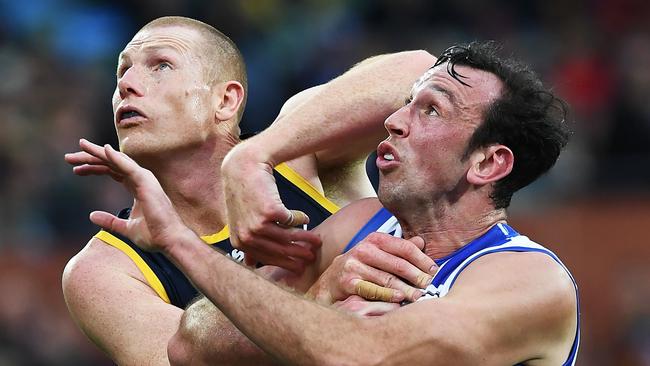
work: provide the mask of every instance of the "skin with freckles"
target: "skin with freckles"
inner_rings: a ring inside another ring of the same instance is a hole
[[[213,28],[187,18],[166,17],[155,20],[138,32],[120,55],[117,70],[117,85],[113,99],[115,123],[121,150],[154,175],[179,218],[195,232],[205,236],[220,232],[226,225],[226,212],[233,212],[232,204],[227,210],[220,167],[226,155],[239,141],[239,122],[245,101],[245,69],[237,49]],[[63,277],[63,292],[72,316],[87,336],[120,365],[168,364],[167,343],[176,332],[188,337],[194,363],[204,358],[217,357],[222,364],[256,364],[273,361],[253,345],[207,300],[202,300],[185,311],[164,301],[143,273],[123,251],[95,237],[67,264]],[[398,107],[413,81],[436,60],[423,50],[376,57],[326,84],[302,92],[290,99],[270,129],[272,143],[254,144],[262,151],[273,145],[275,151],[288,151],[277,163],[283,161],[315,189],[316,195],[334,191],[330,199],[340,206],[375,193],[365,174],[364,157],[386,135],[381,122]],[[301,245],[287,246],[293,240],[308,242],[319,248],[320,238],[314,233],[276,224],[286,220],[286,216],[268,221],[277,245],[290,254],[264,258],[264,263],[283,265],[294,271],[303,268],[315,254]],[[243,189],[246,205],[242,208],[244,217],[250,217],[253,209],[269,207],[270,201],[283,208],[277,193],[252,176],[243,164],[236,164],[236,169],[244,172],[243,178],[233,180],[241,188],[250,179],[250,188]],[[66,161],[75,166],[73,170],[77,175],[108,174],[121,180],[93,156],[98,146],[82,139],[80,146],[83,151],[66,155]],[[304,277],[313,281],[314,273],[327,266],[322,252],[316,265],[306,271]],[[396,69],[403,71],[379,81],[376,76]],[[348,96],[352,87],[367,91]],[[305,145],[302,132],[312,130]],[[356,215],[360,223],[369,217]],[[138,206],[134,205],[132,214],[138,215]],[[275,185],[271,174],[268,186]],[[353,115],[349,113],[353,108],[360,108]]]
[[[577,296],[575,287],[567,271],[548,255],[533,251],[492,253],[478,258],[463,270],[446,296],[415,302],[378,317],[357,317],[297,296],[207,250],[198,237],[181,222],[165,202],[165,194],[151,174],[111,148],[95,152],[120,177],[142,209],[136,215],[125,221],[105,212],[93,212],[90,219],[100,226],[113,229],[136,240],[143,249],[163,251],[248,338],[283,364],[302,365],[378,364],[399,365],[512,365],[551,366],[563,364],[569,357],[577,332]],[[394,212],[408,239],[415,234],[424,239],[426,253],[432,258],[439,258],[461,248],[505,219],[505,211],[496,208],[489,196],[494,183],[511,173],[514,161],[512,150],[498,143],[478,147],[466,154],[465,146],[486,104],[502,88],[497,80],[476,69],[457,67],[471,88],[444,74],[445,68],[437,69],[422,83],[414,88],[413,100],[389,117],[385,124],[390,137],[379,146],[377,163],[383,180],[380,201],[395,208],[410,204],[407,209]],[[322,224],[318,229],[329,233],[328,225],[354,218],[356,204],[352,204]],[[333,277],[346,270],[345,253],[320,278]],[[414,198],[403,197],[407,203],[395,203],[395,186],[413,193]],[[192,364],[192,352],[184,352],[186,364]],[[431,202],[422,203],[422,195],[428,195]],[[379,246],[386,237],[374,237]],[[159,239],[148,241],[143,233]],[[316,293],[315,299],[325,298],[324,294]]]

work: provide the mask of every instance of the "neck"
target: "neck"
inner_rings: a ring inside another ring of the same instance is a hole
[[[458,203],[453,205],[434,206],[417,212],[410,212],[405,215],[398,217],[405,238],[416,236],[422,237],[425,242],[424,252],[433,259],[438,259],[451,254],[485,233],[493,226],[500,222],[505,222],[507,217],[505,209],[495,209],[489,201],[488,204],[471,205]]]
[[[226,223],[226,209],[220,174],[220,169],[223,159],[229,150],[239,141],[230,134],[229,136],[213,136],[199,146],[182,151],[175,151],[167,156],[158,156],[154,159],[143,159],[140,163],[154,173],[172,203],[185,224],[201,236],[214,234],[222,229]]]

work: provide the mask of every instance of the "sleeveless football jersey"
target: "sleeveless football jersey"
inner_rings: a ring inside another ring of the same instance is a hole
[[[578,289],[574,278],[557,256],[550,250],[532,241],[528,237],[521,235],[505,223],[500,223],[495,225],[487,232],[448,256],[435,260],[439,268],[430,285],[425,289],[426,293],[418,301],[442,297],[448,293],[462,271],[475,260],[487,254],[502,252],[538,252],[546,254],[562,266],[572,280],[576,292],[577,306],[577,328],[574,340],[569,356],[562,366],[571,366],[575,364],[580,341],[580,319]],[[373,232],[382,232],[398,237],[402,237],[402,231],[397,219],[387,209],[383,208],[375,214],[361,230],[353,238],[344,249],[345,253],[369,234]]]
[[[191,283],[179,269],[161,253],[153,253],[142,250],[127,238],[114,233],[102,230],[94,236],[118,249],[130,257],[142,273],[149,285],[158,295],[162,300],[183,309],[197,296],[198,292]],[[304,211],[309,217],[310,222],[307,228],[310,229],[316,226],[340,208],[329,200],[307,181],[284,163],[277,166],[274,171],[274,175],[282,201],[287,208]],[[220,250],[238,262],[244,260],[244,253],[232,247],[229,240],[228,228],[224,227],[221,231],[212,235],[200,237],[209,245]],[[130,208],[121,211],[118,216],[122,218],[129,218]]]

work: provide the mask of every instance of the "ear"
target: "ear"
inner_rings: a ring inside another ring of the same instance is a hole
[[[235,118],[244,99],[244,88],[238,81],[229,81],[222,84],[220,88],[218,88],[218,94],[217,107],[215,111],[215,119],[219,121],[226,121]]]
[[[478,149],[470,155],[469,159],[471,164],[467,174],[468,183],[480,186],[495,182],[507,176],[512,170],[514,163],[514,155],[510,149],[503,145],[491,145],[485,148]]]

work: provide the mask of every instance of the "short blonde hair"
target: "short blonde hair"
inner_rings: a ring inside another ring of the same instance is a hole
[[[213,27],[203,22],[190,18],[178,16],[167,16],[153,20],[141,28],[142,31],[147,28],[173,26],[180,26],[195,30],[202,35],[206,43],[205,52],[208,60],[215,60],[212,63],[208,62],[207,75],[211,82],[221,82],[233,80],[238,81],[244,87],[244,99],[237,114],[237,123],[241,119],[245,106],[248,93],[247,76],[245,63],[241,53],[233,41],[228,37]]]

